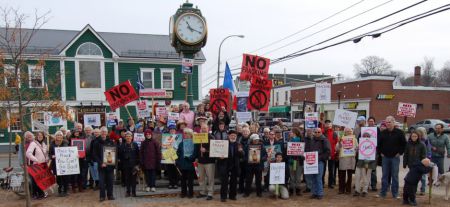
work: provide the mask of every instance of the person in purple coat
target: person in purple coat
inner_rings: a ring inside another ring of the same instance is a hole
[[[140,160],[142,169],[144,170],[147,183],[146,191],[149,192],[149,191],[156,192],[155,184],[156,176],[156,171],[159,167],[161,160],[161,156],[160,143],[156,140],[152,138],[152,131],[148,129],[144,132],[145,139],[142,143],[140,153]]]

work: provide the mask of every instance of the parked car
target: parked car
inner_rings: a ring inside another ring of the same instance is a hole
[[[448,124],[449,124],[450,127],[450,118],[446,118],[448,119],[442,119],[442,121]]]
[[[436,124],[440,123],[444,125],[444,132],[450,132],[450,128],[449,124],[444,122],[444,121],[437,119],[427,119],[420,121],[415,124],[410,126],[409,129],[410,132],[414,130],[419,127],[424,127],[427,131],[429,133],[433,133]]]

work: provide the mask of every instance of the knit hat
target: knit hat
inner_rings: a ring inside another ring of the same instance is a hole
[[[146,129],[144,133],[145,137],[147,135],[152,135],[152,130],[150,129]]]
[[[260,140],[260,138],[258,134],[252,134],[250,137],[250,139],[251,141],[256,140]]]

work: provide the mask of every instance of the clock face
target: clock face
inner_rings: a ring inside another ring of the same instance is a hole
[[[177,21],[176,24],[175,32],[178,38],[183,42],[187,44],[194,44],[198,43],[202,40],[203,40],[206,34],[206,25],[203,19],[197,15],[195,14],[188,13],[180,16]]]

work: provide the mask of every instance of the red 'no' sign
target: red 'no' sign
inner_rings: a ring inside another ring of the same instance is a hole
[[[118,108],[124,106],[129,103],[139,98],[137,94],[131,84],[129,80],[123,82],[116,86],[115,86],[107,91],[104,92],[106,98],[110,105],[111,110],[113,110],[113,111]]]

